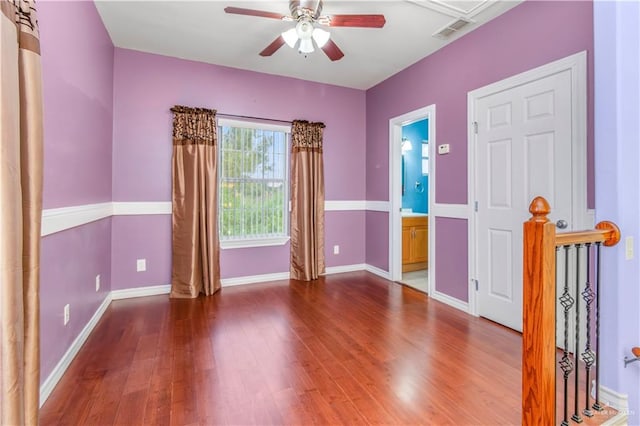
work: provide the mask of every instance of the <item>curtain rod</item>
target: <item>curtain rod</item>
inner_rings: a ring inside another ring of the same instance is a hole
[[[292,124],[292,121],[281,120],[277,119],[265,118],[251,116],[241,115],[229,114],[221,113],[217,113],[217,115],[225,117],[249,119],[267,121],[278,122]]]

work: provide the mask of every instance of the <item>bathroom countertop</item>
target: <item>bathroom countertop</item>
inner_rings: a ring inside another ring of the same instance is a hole
[[[403,218],[404,217],[427,217],[428,215],[427,213],[409,212],[401,212]]]

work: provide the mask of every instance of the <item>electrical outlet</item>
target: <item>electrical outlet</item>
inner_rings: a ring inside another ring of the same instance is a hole
[[[339,245],[334,245],[333,250],[333,254],[336,255],[340,253],[340,249]]]
[[[137,272],[141,272],[146,271],[146,259],[137,259]]]
[[[95,280],[95,288],[96,292],[98,292],[100,288],[100,274],[97,274]]]
[[[71,305],[67,304],[64,306],[63,315],[63,325],[67,325],[70,319],[70,306]]]

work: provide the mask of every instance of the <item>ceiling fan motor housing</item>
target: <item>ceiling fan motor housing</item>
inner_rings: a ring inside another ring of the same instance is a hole
[[[322,9],[322,0],[291,0],[289,6],[291,15],[295,20],[299,20],[305,17],[312,21],[317,20],[320,16]]]

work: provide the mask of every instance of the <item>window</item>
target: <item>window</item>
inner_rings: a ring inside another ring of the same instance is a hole
[[[219,160],[219,234],[222,247],[245,247],[284,244],[288,239],[289,170],[288,163],[288,144],[290,127],[231,120],[221,119],[218,122]]]

